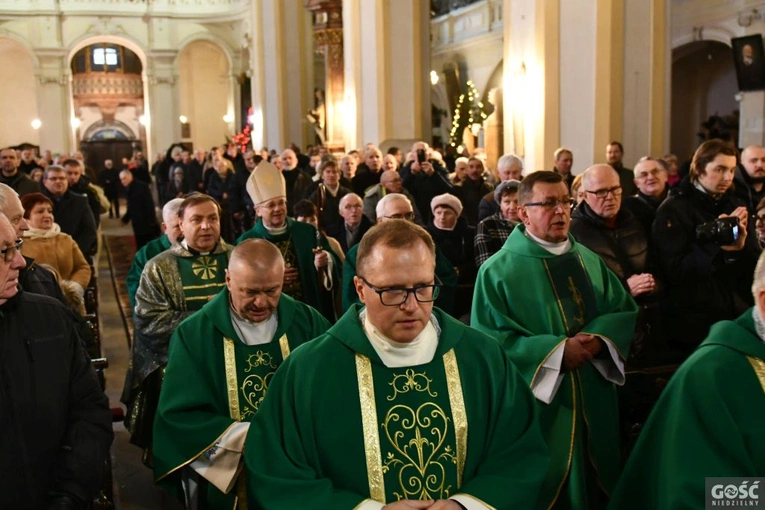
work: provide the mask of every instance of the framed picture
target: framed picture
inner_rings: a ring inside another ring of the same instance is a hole
[[[731,39],[733,56],[735,65],[739,89],[741,91],[765,90],[765,51],[763,47],[763,40],[761,35],[757,34],[744,37],[736,38]]]

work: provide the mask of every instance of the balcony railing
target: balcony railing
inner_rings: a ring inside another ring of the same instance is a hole
[[[82,74],[75,74],[72,79],[72,84],[73,96],[75,100],[82,100],[95,99],[105,96],[110,96],[116,98],[134,99],[143,97],[143,83],[141,75],[137,74],[107,73],[84,73]]]
[[[0,15],[39,15],[62,14],[75,15],[107,12],[112,15],[134,16],[152,15],[187,18],[211,16],[230,16],[246,11],[250,5],[250,0],[0,0]]]
[[[503,20],[503,0],[481,0],[471,2],[464,6],[431,19],[431,48],[437,53],[439,49],[477,37],[493,33],[502,34]]]

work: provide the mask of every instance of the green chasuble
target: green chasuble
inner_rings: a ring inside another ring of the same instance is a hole
[[[241,235],[237,241],[237,245],[248,238],[259,238],[267,240],[277,246],[284,257],[286,267],[293,267],[297,266],[300,278],[300,286],[294,289],[284,288],[283,292],[317,309],[331,322],[335,321],[333,291],[329,293],[320,291],[319,274],[314,264],[314,254],[313,250],[316,246],[316,229],[311,224],[298,222],[291,218],[287,218],[287,232],[280,235],[272,235],[264,226],[260,218],[253,228]],[[340,262],[327,241],[326,237],[321,235],[321,248],[328,252],[333,261],[333,272],[332,277],[334,289],[341,283]]]
[[[704,508],[706,492],[705,477],[762,477],[765,473],[765,442],[762,437],[765,424],[765,344],[756,331],[751,309],[734,321],[720,321],[712,327],[708,337],[680,367],[671,379],[654,408],[634,448],[612,498],[610,509],[655,509]],[[762,500],[763,489],[760,485],[759,493]]]
[[[513,231],[501,250],[480,267],[476,284],[470,325],[497,338],[532,389],[542,367],[549,357],[566,339],[580,332],[596,335],[617,350],[622,360],[626,360],[635,325],[637,306],[618,279],[595,254],[568,235],[573,247],[567,254],[555,256],[525,236],[525,226],[519,225]],[[619,451],[618,412],[615,387],[590,362],[564,376],[550,404],[539,401],[541,427],[550,447],[551,464],[539,503],[540,508],[557,507],[592,508],[597,502],[586,499],[599,489],[609,495],[615,486],[621,467]],[[598,356],[608,356],[606,345]]]
[[[533,509],[548,465],[548,454],[536,420],[532,393],[496,342],[489,337],[471,329],[434,307],[432,318],[440,333],[434,359],[427,364],[397,368],[386,368],[368,340],[359,317],[360,305],[354,305],[325,335],[298,348],[279,369],[249,431],[245,452],[250,500],[256,509],[352,509],[368,498],[385,504],[402,499],[444,499],[461,494],[497,508]]]
[[[200,310],[182,323],[173,335],[159,406],[154,424],[154,477],[174,493],[180,494],[181,469],[215,446],[217,441],[238,421],[250,421],[258,409],[276,369],[296,347],[326,332],[330,327],[329,322],[314,309],[283,294],[277,307],[278,327],[270,343],[248,346],[238,336],[231,320],[228,289],[224,289]],[[245,485],[243,480],[225,495],[213,485],[205,482],[200,486],[200,509],[235,509],[239,498],[239,508],[245,508],[246,499],[242,495]]]
[[[435,303],[436,306],[450,314],[453,312],[454,304],[458,283],[458,276],[453,266],[439,248],[436,246],[436,260],[435,273],[443,285],[438,298]],[[342,307],[343,311],[348,310],[353,304],[360,303],[353,281],[354,276],[356,276],[356,260],[359,243],[350,248],[346,256],[343,267],[342,298]]]
[[[182,321],[200,308],[225,287],[225,273],[231,248],[221,240],[213,252],[207,255],[195,254],[178,243],[150,260],[144,268],[136,295],[136,306],[134,310],[135,335],[122,398],[127,407],[125,425],[131,433],[131,442],[145,448],[150,447],[152,426],[162,380],[162,368],[167,362],[168,346],[172,335]]]
[[[157,255],[170,248],[171,244],[165,233],[162,236],[149,242],[136,252],[125,282],[130,302],[131,310],[135,309],[135,297],[140,281],[141,274],[147,262]]]

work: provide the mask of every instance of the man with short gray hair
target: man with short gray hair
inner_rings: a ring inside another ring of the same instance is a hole
[[[499,177],[500,183],[513,180],[520,182],[523,178],[523,161],[517,156],[513,154],[505,154],[497,161],[497,170]],[[498,202],[495,198],[495,193],[493,191],[486,194],[479,203],[478,218],[479,222],[488,217],[497,214],[500,210],[500,206]]]
[[[644,426],[611,499],[611,508],[704,508],[705,502],[740,502],[743,507],[758,493],[755,478],[765,473],[765,448],[759,440],[765,418],[765,253],[758,258],[752,289],[755,305],[736,319],[721,321],[713,325],[707,337],[672,377]],[[749,489],[733,500],[722,494],[723,486],[735,482],[737,487],[749,481]],[[737,477],[729,482],[719,481],[719,489],[709,483],[711,477]],[[671,476],[663,469],[646,469],[646,466],[672,466]]]

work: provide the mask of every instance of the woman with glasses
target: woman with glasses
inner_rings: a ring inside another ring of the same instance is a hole
[[[89,284],[92,272],[89,265],[78,246],[68,234],[62,233],[60,227],[54,222],[52,201],[40,193],[34,193],[23,196],[21,200],[25,211],[24,217],[28,222],[30,228],[24,234],[23,255],[34,259],[37,264],[44,264],[55,270],[60,277],[59,283],[70,304],[74,301],[76,309],[81,313],[85,313],[83,298],[85,289]]]
[[[751,288],[753,271],[759,252],[754,223],[749,217],[745,203],[733,193],[732,185],[737,164],[738,151],[727,142],[715,139],[703,143],[694,153],[689,176],[680,183],[658,209],[653,226],[653,242],[668,289],[666,316],[670,339],[684,352],[689,352],[705,338],[711,325],[718,321],[736,318],[752,304]],[[718,221],[723,218],[733,218],[734,227]]]

